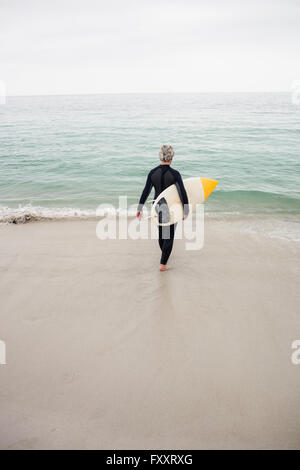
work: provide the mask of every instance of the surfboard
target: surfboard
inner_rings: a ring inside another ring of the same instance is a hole
[[[183,207],[176,185],[174,184],[164,190],[153,203],[151,211],[151,217],[157,225],[166,226],[173,224],[183,219]],[[188,196],[190,211],[195,211],[197,205],[203,203],[209,196],[218,184],[218,181],[201,177],[193,177],[182,180]]]

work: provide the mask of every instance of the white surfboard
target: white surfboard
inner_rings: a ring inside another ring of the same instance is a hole
[[[153,203],[151,211],[151,217],[159,226],[167,226],[175,223],[183,219],[183,207],[176,185],[174,184],[164,190]],[[219,183],[215,180],[201,177],[192,177],[182,180],[188,196],[190,211],[194,211],[197,205],[203,203]],[[163,213],[160,223],[158,214],[159,208]],[[167,219],[167,222],[163,221]],[[164,211],[166,215],[165,218]]]

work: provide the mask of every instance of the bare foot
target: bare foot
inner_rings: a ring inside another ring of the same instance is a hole
[[[161,264],[160,267],[160,271],[165,271],[170,269],[170,267],[166,265]]]

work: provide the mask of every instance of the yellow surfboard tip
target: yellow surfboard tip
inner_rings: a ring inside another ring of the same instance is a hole
[[[202,183],[204,194],[204,199],[205,201],[216,187],[218,185],[218,181],[207,178],[200,177]]]

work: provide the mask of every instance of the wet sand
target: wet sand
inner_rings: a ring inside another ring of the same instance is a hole
[[[59,221],[0,226],[1,311],[0,338],[6,342],[8,364],[0,366],[0,448],[5,449],[175,449],[300,448],[300,367],[291,363],[292,341],[300,338],[299,244],[240,232],[239,225],[211,219],[206,224],[204,250],[184,251],[184,241],[176,240],[170,264],[172,269],[165,273],[158,272],[159,258],[157,242],[152,240],[98,240],[95,234],[96,221]]]

